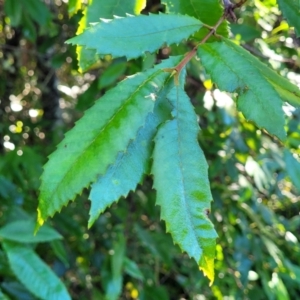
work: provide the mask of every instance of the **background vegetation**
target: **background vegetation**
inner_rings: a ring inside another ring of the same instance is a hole
[[[208,287],[208,281],[198,269],[197,264],[179,250],[165,230],[165,225],[160,220],[159,207],[155,207],[155,195],[150,177],[133,193],[107,210],[95,223],[91,229],[87,230],[89,204],[87,191],[48,222],[48,227],[39,233],[38,240],[29,240],[35,222],[39,181],[43,165],[63,135],[95,100],[124,77],[146,69],[170,54],[184,54],[192,46],[187,44],[161,49],[157,54],[149,54],[143,59],[132,60],[104,58],[91,67],[79,66],[84,73],[79,73],[75,47],[63,43],[75,35],[85,7],[80,1],[40,0],[0,0],[0,252],[0,299],[35,299],[40,296],[39,290],[51,290],[51,280],[35,278],[36,274],[21,258],[29,258],[40,266],[45,262],[62,281],[72,299],[122,299],[227,299],[298,299],[300,295],[300,214],[300,168],[298,160],[283,150],[283,145],[275,138],[246,121],[235,109],[235,95],[229,95],[217,89],[195,59],[189,63],[186,90],[195,106],[202,131],[199,141],[209,163],[209,173],[213,197],[211,218],[219,235],[216,256],[216,278],[212,287]],[[250,0],[237,12],[238,22],[230,25],[233,39],[289,80],[300,86],[300,41],[283,17],[275,1]],[[288,133],[286,144],[296,154],[300,155],[300,111],[286,105],[286,126]],[[143,13],[165,11],[164,2],[148,1]],[[29,245],[28,252],[22,252],[25,248],[13,248],[10,240]],[[52,299],[49,293],[43,299]],[[65,299],[69,299],[61,286]]]

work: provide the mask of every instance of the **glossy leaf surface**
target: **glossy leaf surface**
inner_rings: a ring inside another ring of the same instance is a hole
[[[183,251],[187,252],[189,256],[194,258],[211,282],[214,280],[214,263],[216,239],[217,235],[212,224],[207,215],[210,209],[210,204],[212,197],[208,180],[208,166],[203,153],[198,144],[197,137],[199,130],[195,113],[188,97],[183,90],[177,87],[173,89],[169,95],[169,99],[175,108],[173,113],[174,119],[165,123],[160,128],[155,139],[155,145],[153,159],[153,164],[154,186],[157,191],[157,204],[161,206],[161,217],[166,223],[167,231],[171,233],[174,242],[178,244]]]
[[[51,269],[42,261],[30,247],[17,243],[5,241],[2,245],[8,257],[11,268],[16,276],[30,292],[40,299],[49,300],[53,300],[62,299],[66,300],[71,299],[64,285]]]
[[[284,141],[286,134],[284,128],[284,116],[282,108],[284,100],[295,106],[300,106],[300,92],[299,88],[295,86],[262,63],[248,52],[227,39],[221,41],[203,45],[198,50],[198,54],[201,59],[203,66],[220,89],[225,91],[238,93],[238,108],[248,120],[254,121],[259,127],[264,128],[270,133]]]
[[[174,57],[167,60],[146,72],[137,74],[123,81],[97,101],[93,107],[89,109],[72,130],[67,133],[65,138],[59,145],[56,151],[50,155],[48,163],[44,166],[44,172],[41,178],[41,182],[38,212],[38,222],[41,226],[47,217],[51,216],[70,200],[101,175],[105,174],[108,166],[116,161],[118,153],[126,150],[130,140],[135,139],[137,132],[145,123],[147,115],[154,110],[155,99],[164,88],[166,82],[170,77],[170,73],[165,72],[161,69],[176,65],[181,57]]]
[[[111,55],[114,57],[120,57],[125,56],[129,59],[136,58],[143,55],[147,52],[154,52],[166,44],[168,45],[178,43],[187,38],[202,27],[202,23],[198,20],[192,17],[181,15],[168,15],[160,14],[158,15],[141,15],[136,17],[130,16],[123,18],[117,18],[109,21],[104,19],[99,23],[89,28],[79,35],[67,41],[69,43],[80,45],[88,49],[95,49],[98,54],[105,55]]]

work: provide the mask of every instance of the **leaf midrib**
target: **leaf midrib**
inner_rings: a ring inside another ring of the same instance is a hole
[[[182,141],[183,139],[179,137],[182,136],[181,130],[179,124],[180,119],[179,114],[180,114],[179,109],[179,89],[177,86],[176,91],[176,97],[177,95],[176,103],[177,107],[176,108],[176,123],[178,135],[178,151],[179,163],[180,175],[183,188],[182,192],[184,199],[183,201],[185,206],[188,213],[188,218],[195,240],[196,240],[199,247],[203,254],[203,249],[201,245],[201,243],[199,243],[198,238],[196,233],[196,229],[191,216],[191,210],[187,200],[188,199],[188,195],[186,193],[185,180],[183,174],[183,166],[181,148],[182,150]],[[200,256],[199,258],[195,258],[197,262],[202,257]],[[183,137],[187,134],[183,133]]]
[[[184,28],[193,27],[200,27],[199,29],[203,28],[202,27],[202,24],[200,20],[199,23],[200,24],[194,24],[186,25],[174,28],[167,29],[153,32],[146,33],[148,34],[133,35],[111,36],[112,35],[106,36],[102,36],[101,38],[105,39],[114,40],[116,39],[121,40],[125,39],[127,43],[128,42],[127,39],[130,38],[146,37],[150,35],[154,35],[172,31],[176,31],[180,30]],[[86,44],[82,44],[80,45],[84,45]],[[198,29],[194,30],[197,31],[197,30]]]
[[[84,150],[75,160],[69,167],[65,173],[65,174],[56,186],[56,187],[51,194],[52,195],[48,198],[54,198],[54,197],[56,190],[60,190],[62,184],[63,185],[64,185],[64,181],[70,170],[78,161],[82,156],[84,156],[91,146],[99,137],[102,133],[106,129],[125,106],[127,106],[131,99],[135,97],[142,88],[155,77],[161,72],[163,72],[163,70],[158,70],[155,72],[139,85],[136,89],[128,98],[120,108],[116,112],[113,116],[104,126],[99,132],[93,140],[86,146]],[[75,195],[72,197],[76,197],[74,196],[79,192],[75,192]],[[162,85],[160,90],[162,89],[164,85]]]

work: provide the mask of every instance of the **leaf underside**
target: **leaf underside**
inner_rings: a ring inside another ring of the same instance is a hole
[[[278,0],[278,4],[280,9],[290,25],[295,27],[295,31],[298,37],[300,37],[300,4],[299,0]]]
[[[101,20],[101,22],[89,28],[79,35],[67,41],[67,43],[75,44],[83,46],[87,49],[95,49],[97,54],[104,55],[110,55],[113,57],[120,57],[124,56],[128,59],[136,58],[143,55],[147,52],[154,52],[159,49],[164,45],[169,45],[175,43],[179,43],[201,28],[202,24],[200,21],[192,17],[183,15],[170,15],[161,14],[157,15],[151,15],[129,16],[125,18],[118,18],[111,20]]]
[[[1,244],[7,255],[11,269],[17,277],[31,293],[40,299],[49,300],[53,300],[62,299],[66,300],[71,299],[64,285],[52,270],[40,258],[30,247],[18,243],[5,241]]]
[[[140,128],[135,139],[130,142],[125,152],[120,152],[117,157],[115,163],[110,166],[105,174],[99,177],[96,183],[93,184],[89,198],[91,201],[90,217],[88,227],[89,225],[89,229],[101,213],[114,202],[118,200],[122,196],[126,197],[131,190],[135,190],[137,184],[141,182],[143,175],[149,172],[150,161],[150,157],[152,153],[153,145],[153,139],[158,125],[167,119],[170,115],[170,108],[167,107],[165,97],[168,90],[166,87],[155,103],[154,113],[148,113],[144,127]]]
[[[79,23],[79,26],[77,31],[77,35],[81,33],[94,22],[99,22],[100,18],[111,19],[115,16],[126,16],[126,14],[132,14],[138,15],[143,8],[144,8],[146,4],[146,0],[123,0],[125,1],[113,0],[108,1],[106,0],[96,0],[98,1],[93,1],[84,9],[83,16]],[[79,69],[80,72],[84,72],[97,62],[99,58],[95,50],[86,49],[81,46],[77,46],[76,51],[78,59]]]
[[[161,93],[171,75],[161,69],[171,67],[177,64],[182,57],[172,57],[152,69],[128,78],[117,85],[96,102],[77,123],[75,127],[66,134],[65,138],[58,146],[57,150],[49,156],[49,160],[45,166],[41,181],[38,212],[38,224],[42,225],[45,219],[58,211],[92,182],[105,173],[109,165],[114,163],[119,152],[126,151],[130,140],[135,139],[137,132],[144,125],[147,115],[153,111],[156,97]]]
[[[195,113],[188,97],[181,88],[175,87],[169,95],[168,98],[174,106],[174,119],[161,126],[155,138],[155,146],[154,150],[152,172],[154,176],[154,187],[157,191],[157,204],[161,206],[161,217],[166,223],[167,231],[171,233],[174,241],[185,251],[196,260],[200,267],[212,282],[214,278],[214,263],[216,239],[217,235],[212,224],[208,218],[207,213],[210,209],[210,203],[212,199],[208,178],[208,168],[206,160],[197,140],[199,129]]]
[[[286,139],[286,133],[284,129],[285,122],[282,107],[284,101],[288,102],[292,105],[296,106],[300,106],[300,90],[286,79],[280,76],[245,50],[231,41],[223,38],[222,41],[203,45],[198,50],[198,54],[201,59],[203,66],[220,89],[230,92],[238,92],[239,94],[237,106],[247,119],[256,123],[259,127],[264,128],[270,133],[282,140]]]

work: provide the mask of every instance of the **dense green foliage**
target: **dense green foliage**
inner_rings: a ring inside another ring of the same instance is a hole
[[[201,297],[209,299],[297,299],[300,295],[300,246],[300,161],[300,46],[300,6],[295,0],[266,1],[249,1],[235,8],[237,23],[228,23],[234,17],[217,0],[115,1],[91,0],[84,4],[79,0],[59,1],[21,0],[7,0],[0,3],[0,137],[0,299],[197,299]],[[38,228],[33,236],[38,206]]]

